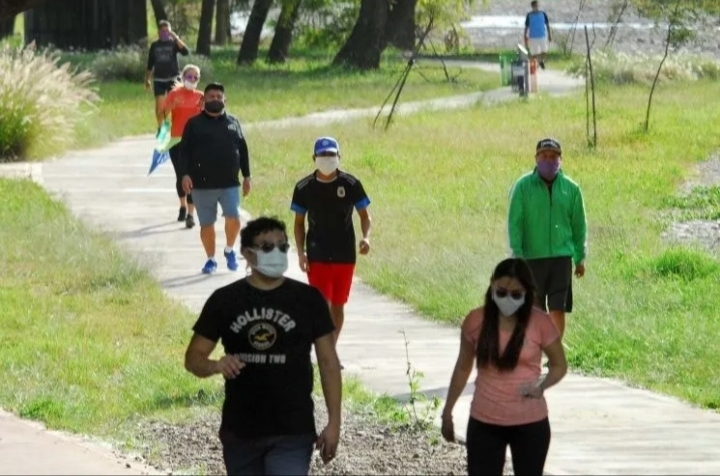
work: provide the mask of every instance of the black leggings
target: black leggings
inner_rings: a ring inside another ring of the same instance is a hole
[[[178,197],[181,198],[187,196],[187,200],[188,204],[193,204],[192,195],[190,194],[186,194],[182,186],[182,178],[178,174],[177,162],[178,162],[180,153],[179,144],[177,144],[169,149],[169,153],[170,157],[176,176],[176,189]]]
[[[468,471],[469,476],[481,475],[502,476],[506,457],[506,448],[510,444],[514,475],[519,476],[542,476],[551,438],[550,424],[547,418],[537,422],[514,426],[501,426],[489,424],[470,418],[468,425],[466,445],[467,449]]]

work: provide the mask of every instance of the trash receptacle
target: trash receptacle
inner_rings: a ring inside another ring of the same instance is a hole
[[[503,53],[499,55],[499,60],[501,76],[501,86],[508,86],[512,84],[511,64],[516,57],[516,55],[509,53]]]
[[[526,62],[522,60],[518,60],[511,63],[511,87],[513,92],[519,92],[522,97],[525,94],[526,70]]]

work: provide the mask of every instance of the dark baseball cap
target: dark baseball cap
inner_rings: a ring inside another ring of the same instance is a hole
[[[562,155],[562,149],[558,141],[551,138],[546,138],[541,140],[537,143],[536,150],[536,154],[545,151],[555,151],[558,155]]]

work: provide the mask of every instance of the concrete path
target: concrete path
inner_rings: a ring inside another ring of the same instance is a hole
[[[571,375],[548,393],[554,437],[546,470],[552,474],[720,474],[720,415],[692,408],[685,404],[644,391],[631,389],[611,381]],[[175,220],[174,177],[170,166],[164,166],[151,177],[146,177],[152,138],[135,138],[121,141],[107,148],[73,153],[63,159],[43,165],[43,180],[47,188],[65,201],[77,215],[108,232],[149,266],[167,292],[197,312],[212,291],[241,277],[224,269],[221,260],[220,272],[207,278],[198,272],[204,260],[196,230],[186,231]],[[424,392],[444,397],[457,352],[459,337],[458,329],[433,323],[416,316],[410,309],[376,293],[357,280],[347,311],[348,318],[338,350],[348,372],[357,374],[370,389],[402,398],[408,391],[403,330],[408,337],[411,364],[425,375],[421,385]],[[464,433],[472,390],[470,383],[456,409],[455,418],[458,434]],[[304,280],[293,256],[289,276]],[[264,126],[290,126],[300,119],[261,124]],[[561,85],[556,88],[558,93],[568,92],[568,88]],[[336,120],[344,119],[340,113],[333,113]],[[0,425],[0,439],[5,432]],[[251,138],[252,127],[246,127]]]
[[[112,449],[93,441],[76,436],[47,430],[43,425],[19,419],[13,415],[0,411],[0,475],[38,475],[43,474],[66,475],[127,475],[160,474],[145,466],[128,458],[117,455]]]

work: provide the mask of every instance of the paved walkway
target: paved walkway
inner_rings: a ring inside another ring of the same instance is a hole
[[[570,375],[548,394],[554,435],[547,467],[549,474],[720,474],[720,415],[696,409],[677,401],[606,380]],[[146,177],[152,138],[134,138],[121,141],[106,148],[73,153],[58,161],[44,164],[42,176],[45,186],[64,200],[76,214],[111,234],[122,245],[144,260],[169,294],[197,312],[212,291],[239,278],[240,274],[227,272],[222,266],[216,275],[208,277],[198,274],[203,258],[196,230],[186,231],[173,219],[176,209],[172,169],[166,165],[150,177]],[[338,350],[349,373],[357,374],[370,389],[402,397],[407,393],[405,348],[402,331],[407,335],[411,362],[416,369],[423,372],[422,388],[424,392],[444,397],[458,348],[458,329],[433,323],[416,316],[410,309],[372,291],[360,281],[356,281],[347,313],[348,317]],[[464,433],[472,389],[470,383],[456,409],[456,426],[459,434]],[[544,77],[549,83],[556,76],[555,93],[566,93],[570,82],[549,70]],[[304,280],[293,256],[289,276]],[[302,119],[261,124],[261,126],[292,126]],[[0,456],[0,473],[6,468],[17,474],[18,468],[3,464]],[[376,110],[365,110],[354,117],[372,115]],[[332,113],[333,120],[345,119],[342,113]],[[4,425],[0,425],[0,439],[5,437]],[[500,96],[503,92],[491,92],[486,97]],[[246,127],[251,137],[253,127]]]

